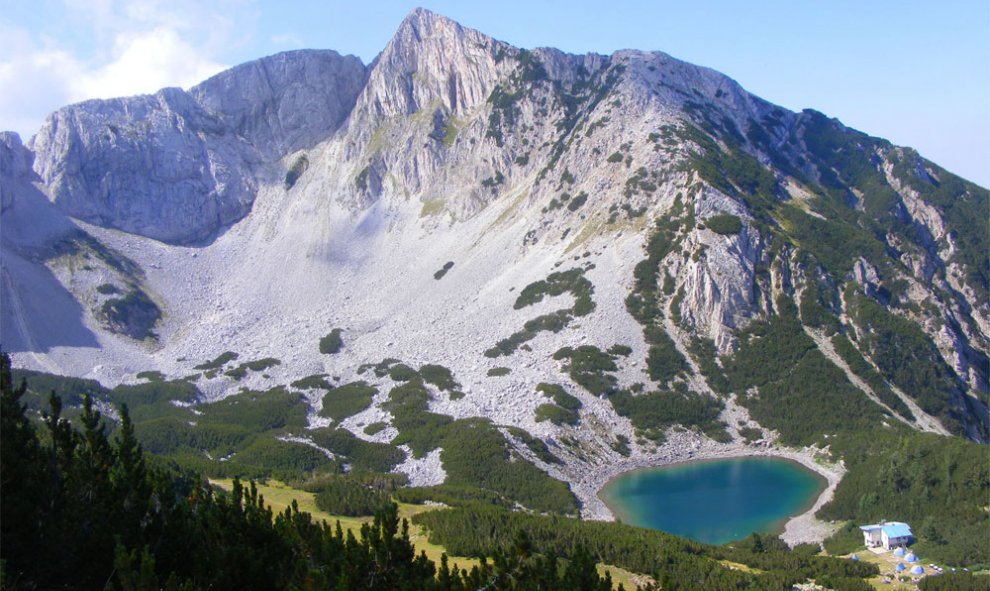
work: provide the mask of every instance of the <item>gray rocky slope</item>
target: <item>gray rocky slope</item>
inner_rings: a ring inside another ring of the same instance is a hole
[[[394,357],[412,365],[435,363],[451,368],[467,396],[454,400],[437,391],[430,410],[458,417],[482,416],[553,442],[569,436],[581,449],[561,449],[565,468],[541,466],[573,484],[587,469],[622,459],[611,443],[616,433],[630,437],[633,458],[652,458],[674,423],[686,425],[698,442],[738,438],[744,426],[788,443],[803,443],[777,411],[790,404],[843,411],[866,404],[876,426],[898,421],[926,430],[988,440],[987,392],[990,315],[987,252],[988,194],[908,150],[852,130],[813,111],[793,113],[753,96],[724,75],[655,52],[621,51],[609,56],[518,49],[417,8],[371,65],[328,51],[292,51],[238,66],[187,91],[166,88],[153,95],[84,102],[55,111],[26,146],[13,134],[0,135],[0,195],[2,199],[2,341],[18,366],[97,379],[107,384],[134,381],[141,370],[157,370],[174,379],[195,373],[192,367],[229,349],[245,359],[278,358],[282,365],[236,380],[222,374],[194,378],[207,400],[320,373],[352,380],[360,364]],[[630,355],[611,354],[606,390],[634,398],[652,393],[718,401],[720,428],[681,415],[660,423],[603,396],[558,350],[589,345],[604,351],[617,344],[630,347]],[[746,369],[763,347],[768,356],[802,347],[828,367],[803,382],[830,376],[850,389],[849,398],[808,400],[799,388]],[[564,383],[583,403],[577,426],[536,420],[539,382]],[[518,298],[526,286],[572,268],[591,283],[591,310],[580,308],[579,288],[555,291],[530,305]],[[365,436],[362,426],[391,417],[377,403],[343,423],[360,437],[388,440],[395,429]],[[333,328],[343,328],[344,349],[334,356],[320,354],[317,342]],[[509,375],[489,377],[489,369],[510,367]],[[317,425],[320,395],[311,391]]]

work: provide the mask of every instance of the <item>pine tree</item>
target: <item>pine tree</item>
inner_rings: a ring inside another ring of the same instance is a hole
[[[109,479],[113,494],[113,504],[118,514],[121,526],[118,543],[129,547],[134,547],[139,544],[147,530],[157,529],[159,516],[152,511],[153,488],[151,483],[141,447],[135,436],[132,422],[126,404],[119,408],[120,426],[113,447],[114,462],[109,472]]]
[[[583,544],[579,544],[572,554],[561,582],[563,588],[573,589],[575,591],[611,591],[611,579],[609,574],[604,580],[598,576],[596,568],[596,560]]]
[[[44,459],[34,428],[26,414],[26,407],[20,401],[27,387],[23,381],[18,387],[14,388],[11,372],[10,357],[5,353],[0,353],[0,429],[3,439],[0,451],[0,546],[3,552],[3,571],[0,575],[0,586],[5,586],[6,582],[20,578],[24,568],[37,559],[40,543],[38,534],[41,530],[43,499],[37,493],[43,489]]]

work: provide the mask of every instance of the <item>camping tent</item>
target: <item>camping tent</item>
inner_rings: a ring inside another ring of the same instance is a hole
[[[920,559],[912,552],[907,555],[905,559],[908,562],[916,562]]]
[[[855,553],[851,555],[850,558],[853,561],[858,561],[860,560],[857,554],[856,555]]]
[[[901,562],[900,562],[895,566],[895,571],[899,573],[904,571],[905,569],[906,571],[906,566]]]
[[[920,565],[916,565],[912,567],[911,571],[910,571],[912,575],[923,575],[925,572],[924,568]]]
[[[899,557],[904,557],[906,553],[905,549],[903,547],[899,547],[894,550],[893,555]]]

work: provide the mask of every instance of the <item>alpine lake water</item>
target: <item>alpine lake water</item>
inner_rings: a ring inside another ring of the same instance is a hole
[[[722,544],[744,538],[753,533],[780,533],[788,519],[810,509],[827,484],[824,478],[795,462],[778,458],[756,457],[695,461],[623,473],[607,483],[599,495],[617,518],[626,524],[661,530],[705,543]]]

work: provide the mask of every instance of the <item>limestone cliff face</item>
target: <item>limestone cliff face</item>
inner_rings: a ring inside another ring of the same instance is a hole
[[[358,207],[366,206],[386,193],[404,198],[414,195],[422,201],[449,200],[440,187],[465,188],[464,198],[448,204],[448,209],[463,217],[476,211],[485,197],[464,185],[495,174],[492,162],[506,158],[489,142],[484,142],[483,111],[487,110],[487,101],[498,80],[511,72],[513,64],[504,58],[519,50],[423,9],[415,9],[400,25],[396,33],[370,67],[368,79],[346,124],[338,155],[349,164],[340,176],[345,182],[336,189]]]
[[[32,174],[31,167],[33,154],[24,147],[18,134],[11,132],[0,132],[0,210],[8,209],[13,203],[15,189],[14,185],[18,180]]]
[[[51,115],[30,144],[36,155],[34,168],[47,185],[53,202],[65,213],[94,224],[116,228],[168,242],[193,242],[205,239],[222,226],[241,218],[249,209],[257,186],[251,170],[260,161],[257,152],[242,138],[236,136],[181,89],[165,89],[153,95],[84,103],[63,108]]]
[[[729,352],[734,349],[733,330],[743,327],[764,313],[762,297],[756,278],[756,267],[763,262],[765,255],[761,236],[752,226],[744,225],[738,234],[723,236],[705,228],[693,230],[688,236],[681,251],[665,260],[663,266],[664,271],[675,279],[676,291],[683,294],[674,305],[683,326],[687,327],[695,334],[712,340],[719,351]],[[695,206],[699,211],[698,221],[720,214],[746,215],[738,205],[714,190],[698,199]],[[683,254],[699,252],[698,257]]]
[[[328,138],[352,111],[357,95],[365,84],[366,68],[355,56],[342,56],[330,50],[302,50],[279,54],[238,66],[219,74],[192,88],[189,93],[202,108],[222,122],[225,127],[248,142],[267,160],[275,160],[291,152],[312,146]]]
[[[500,66],[500,52],[508,52],[514,49],[477,31],[465,28],[451,20],[419,8],[408,15],[372,66],[368,84],[359,100],[358,113],[385,118],[410,115],[423,109],[441,108],[453,114],[465,113],[485,103],[499,75],[508,69]]]
[[[34,165],[59,209],[84,221],[175,243],[195,243],[209,238],[225,226],[244,217],[255,197],[262,164],[328,137],[350,111],[364,78],[364,67],[357,58],[340,56],[334,52],[301,51],[277,55],[226,71],[187,92],[180,89],[164,89],[153,95],[107,100],[94,100],[66,107],[51,115],[29,145],[37,155]]]

